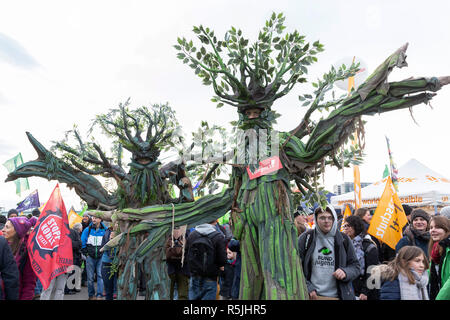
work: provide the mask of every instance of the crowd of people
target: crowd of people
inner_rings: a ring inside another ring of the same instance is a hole
[[[310,299],[335,300],[450,300],[450,206],[442,208],[438,214],[430,215],[425,210],[402,205],[409,221],[403,230],[403,237],[393,249],[368,233],[372,215],[368,208],[360,208],[344,219],[340,211],[329,205],[324,209],[318,207],[314,211],[300,206],[292,217],[298,233],[298,253],[300,257]],[[82,270],[80,278],[71,285],[67,282],[74,270],[54,278],[46,290],[42,290],[42,285],[34,273],[28,255],[27,241],[40,213],[36,208],[30,216],[20,216],[13,208],[6,217],[0,215],[0,299],[11,300],[53,299],[62,300],[65,294],[74,294],[81,291],[81,286],[87,286],[89,300],[114,300],[117,296],[117,273],[112,266],[117,249],[104,246],[116,233],[100,219],[85,214],[81,223],[76,223],[70,231],[72,243],[74,265]],[[231,221],[226,220],[220,223],[216,220],[189,229],[185,226],[174,228],[165,241],[165,250],[168,276],[170,280],[170,299],[187,300],[239,300],[241,265],[239,241],[234,238],[231,229]],[[145,282],[140,281],[140,292],[145,291]]]

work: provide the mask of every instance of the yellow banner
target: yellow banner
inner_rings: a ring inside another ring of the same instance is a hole
[[[347,217],[352,215],[349,205],[345,205],[346,208],[345,209],[342,222],[341,224],[341,228],[340,231],[343,232],[343,227],[345,220]]]
[[[390,175],[387,180],[386,186],[371,221],[368,231],[368,233],[385,243],[394,250],[399,240],[402,238],[402,229],[407,222],[407,219],[402,207],[400,200],[394,188]]]
[[[75,211],[73,207],[72,206],[68,214],[68,216],[69,227],[72,228],[73,228],[74,224],[83,222],[82,221],[82,217],[78,215]]]

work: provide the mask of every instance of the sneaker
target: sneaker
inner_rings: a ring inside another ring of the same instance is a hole
[[[92,296],[94,297],[89,297],[89,300],[97,300],[97,297],[96,297]]]
[[[101,296],[99,296],[95,299],[100,300],[105,300],[105,298]]]

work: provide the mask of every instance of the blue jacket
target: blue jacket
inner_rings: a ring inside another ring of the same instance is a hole
[[[105,225],[101,222],[98,229],[94,228],[92,223],[84,230],[81,236],[82,246],[82,251],[85,255],[96,259],[101,258],[102,254],[100,251],[101,246],[103,237],[107,229],[106,229]]]
[[[380,300],[401,300],[400,285],[398,278],[394,279],[396,280],[390,281],[385,281],[382,285],[380,291]]]

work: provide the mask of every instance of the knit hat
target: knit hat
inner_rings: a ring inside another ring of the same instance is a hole
[[[450,206],[445,206],[447,207],[443,207],[440,212],[440,215],[443,216],[444,216],[450,219]]]
[[[411,221],[414,221],[417,217],[421,217],[429,223],[430,219],[430,215],[425,211],[422,209],[414,209],[411,213]]]
[[[27,233],[30,229],[32,224],[31,223],[28,218],[21,216],[19,217],[15,217],[9,218],[9,220],[13,225],[16,232],[19,238],[24,238]]]

